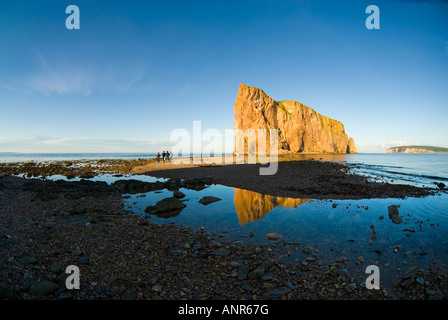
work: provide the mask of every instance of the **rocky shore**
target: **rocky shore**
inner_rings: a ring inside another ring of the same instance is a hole
[[[345,265],[352,262],[343,256],[326,266],[320,265],[318,253],[311,252],[305,263],[282,263],[276,257],[276,252],[290,245],[277,239],[265,245],[248,246],[238,242],[228,242],[203,230],[191,230],[182,226],[156,224],[147,219],[131,214],[123,208],[123,195],[167,188],[175,193],[180,187],[198,190],[218,181],[238,180],[235,175],[226,178],[227,171],[205,172],[210,169],[234,168],[227,166],[212,168],[199,166],[182,170],[171,169],[173,178],[165,182],[147,183],[135,180],[123,180],[110,184],[83,179],[79,181],[54,181],[42,179],[28,179],[11,175],[3,165],[0,180],[0,299],[150,300],[161,299],[168,300],[275,299],[288,300],[317,299],[328,300],[346,300],[442,299],[447,297],[448,275],[429,269],[423,269],[415,265],[404,271],[393,288],[365,289],[365,278],[357,278],[348,272]],[[65,267],[76,264],[80,270],[80,290],[68,290],[65,285]],[[315,187],[333,181],[340,181],[345,173],[343,165],[333,164],[335,176],[329,176],[327,182],[319,178]],[[257,168],[247,167],[248,173],[242,172],[240,182],[251,176],[258,182],[252,171]],[[143,167],[130,163],[126,170],[138,171],[151,165],[147,163]],[[322,170],[328,169],[326,163],[314,161],[308,168],[316,166]],[[154,175],[168,177],[160,168],[153,171]],[[284,192],[297,194],[298,190],[280,189]],[[298,187],[291,180],[285,186]],[[185,180],[174,179],[176,174]],[[300,176],[296,166],[293,172]],[[43,172],[34,171],[41,177]],[[62,174],[56,169],[53,174]],[[118,175],[124,172],[114,171]]]
[[[272,176],[259,175],[259,169],[264,165],[258,164],[225,164],[222,160],[219,165],[193,164],[160,164],[155,162],[135,167],[131,172],[163,178],[191,179],[195,177],[212,177],[214,183],[253,191],[274,196],[296,198],[331,199],[351,199],[419,197],[431,195],[441,191],[435,184],[433,188],[422,188],[409,185],[384,183],[372,180],[367,177],[352,173],[350,165],[338,162],[311,160],[297,160],[292,156],[283,156],[279,158],[277,172]]]

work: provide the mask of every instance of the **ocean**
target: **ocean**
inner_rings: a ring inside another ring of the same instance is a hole
[[[75,160],[82,160],[105,159],[122,159],[129,160],[143,158],[155,158],[157,153],[20,153],[0,152],[0,163],[23,162],[35,161],[36,162],[52,161]]]
[[[432,185],[435,181],[444,182],[448,182],[448,154],[411,154],[365,153],[360,153],[358,154],[312,154],[300,155],[299,159],[314,159],[343,162],[354,164],[359,166],[355,171],[358,173],[376,177],[392,183],[402,183],[418,185]],[[68,160],[118,159],[125,159],[123,160],[155,158],[157,153],[18,153],[0,152],[0,163],[21,162],[35,161],[36,162]]]

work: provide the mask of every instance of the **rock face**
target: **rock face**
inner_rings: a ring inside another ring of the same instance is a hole
[[[235,117],[234,127],[236,136],[236,141],[235,146],[237,149],[238,133],[243,132],[248,129],[267,129],[267,152],[270,152],[269,147],[269,129],[278,129],[278,143],[279,153],[355,153],[356,149],[353,138],[349,139],[344,130],[344,125],[340,122],[321,115],[312,109],[298,102],[292,101],[276,101],[271,98],[260,89],[241,84],[239,90],[234,107]],[[244,153],[246,154],[251,149],[258,153],[258,151],[255,144],[245,137],[244,140]]]
[[[396,146],[398,147],[393,147],[386,150],[386,153],[448,153],[448,148],[437,147],[431,146]]]

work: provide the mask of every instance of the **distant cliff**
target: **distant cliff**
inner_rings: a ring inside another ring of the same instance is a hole
[[[393,147],[386,150],[387,153],[448,153],[448,148],[437,147],[431,146],[396,146],[398,147]]]
[[[290,152],[299,153],[357,153],[356,148],[353,138],[349,138],[344,130],[344,125],[338,121],[321,115],[311,108],[295,101],[276,101],[271,98],[260,89],[241,84],[239,90],[234,107],[235,115],[234,130],[259,129],[278,129],[278,141],[279,153],[286,153]],[[245,138],[245,154],[248,147],[247,142]]]

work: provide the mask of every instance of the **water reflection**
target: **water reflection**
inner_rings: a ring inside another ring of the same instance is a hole
[[[255,221],[260,219],[277,206],[291,208],[296,207],[312,199],[305,199],[285,198],[262,194],[244,189],[234,188],[234,200],[236,211],[240,225],[243,225],[249,222]]]

